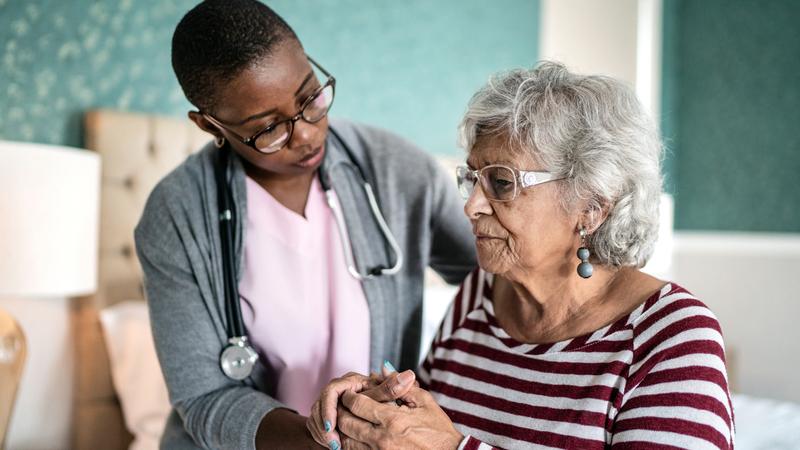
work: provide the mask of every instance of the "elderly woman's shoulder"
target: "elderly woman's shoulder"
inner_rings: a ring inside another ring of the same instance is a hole
[[[671,352],[669,353],[682,352],[687,354],[699,351],[712,351],[722,356],[724,352],[721,327],[718,320],[712,311],[689,291],[676,283],[669,282],[653,295],[632,314],[631,318],[634,334],[634,351],[642,356],[650,353]]]

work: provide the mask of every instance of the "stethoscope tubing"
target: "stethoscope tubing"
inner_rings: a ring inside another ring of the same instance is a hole
[[[326,194],[327,201],[334,214],[342,241],[348,272],[356,279],[360,281],[383,275],[396,275],[402,268],[404,259],[402,251],[393,234],[389,228],[376,200],[373,189],[367,180],[367,176],[348,145],[341,136],[333,127],[329,126],[329,132],[341,145],[347,154],[350,161],[349,165],[355,168],[360,175],[371,212],[382,233],[395,255],[395,264],[391,267],[379,266],[368,268],[367,273],[363,274],[358,271],[353,253],[349,241],[349,236],[345,227],[345,221],[340,207],[333,198],[332,189],[325,176],[320,176],[322,187]],[[333,167],[327,169],[328,173],[332,173]]]
[[[234,270],[235,266],[233,225],[234,217],[233,201],[227,177],[231,149],[219,149],[219,159],[216,170],[219,212],[219,220],[223,269],[225,306],[228,340],[220,356],[220,366],[227,377],[236,380],[243,380],[251,374],[258,356],[248,341],[243,320]],[[334,216],[340,236],[349,274],[359,281],[385,275],[396,275],[402,268],[404,260],[402,251],[396,239],[389,228],[376,200],[373,190],[360,165],[355,159],[350,149],[338,133],[330,126],[329,131],[339,141],[349,157],[350,163],[359,173],[363,182],[363,187],[371,212],[383,235],[396,257],[393,267],[378,266],[369,268],[365,275],[358,271],[346,227],[342,210],[337,201],[333,190],[324,175],[320,173],[320,181],[326,196],[327,202]]]
[[[225,187],[218,190],[219,218],[224,284],[224,293],[226,301],[226,322],[229,327],[228,333],[229,338],[242,337],[246,335],[239,301],[229,301],[229,299],[238,299],[238,289],[234,272],[235,264],[233,248],[234,242],[234,233],[233,229],[234,213],[232,206],[232,200],[227,180],[227,169],[229,162],[231,149],[219,149],[220,164],[217,170],[217,184]]]

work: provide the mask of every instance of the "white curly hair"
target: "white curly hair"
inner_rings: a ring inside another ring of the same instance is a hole
[[[549,171],[566,179],[560,182],[564,208],[568,212],[582,200],[588,204],[590,219],[587,228],[594,228],[602,208],[608,208],[608,216],[587,239],[593,262],[616,267],[625,266],[642,267],[651,256],[658,233],[660,193],[662,189],[661,162],[663,148],[655,125],[630,88],[610,77],[580,75],[570,72],[563,64],[545,61],[530,69],[519,69],[494,75],[472,98],[459,128],[459,144],[469,152],[480,135],[506,135],[513,149],[528,152]]]

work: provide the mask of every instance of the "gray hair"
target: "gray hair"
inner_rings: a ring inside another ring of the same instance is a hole
[[[606,265],[642,267],[651,255],[658,234],[659,208],[662,179],[660,169],[662,145],[653,121],[645,112],[631,89],[613,78],[602,76],[585,76],[571,73],[562,64],[544,61],[532,69],[519,69],[494,75],[472,98],[459,128],[460,144],[469,152],[480,135],[506,135],[513,149],[529,153],[549,171],[567,179],[560,182],[562,205],[567,212],[580,200],[588,202],[592,225],[604,206],[610,210],[607,218],[589,238],[588,245],[596,262]]]

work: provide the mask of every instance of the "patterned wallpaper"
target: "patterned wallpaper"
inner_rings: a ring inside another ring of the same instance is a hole
[[[456,154],[455,131],[458,120],[471,94],[492,72],[518,65],[529,65],[536,60],[538,44],[538,1],[507,0],[502,9],[480,0],[407,0],[403,2],[344,0],[326,2],[307,0],[279,0],[267,2],[294,27],[309,53],[337,77],[337,97],[332,114],[391,128],[433,152]],[[184,99],[170,66],[170,46],[172,31],[182,15],[198,2],[187,0],[0,0],[0,139],[31,141],[81,146],[81,117],[87,109],[101,107],[184,116],[190,105]]]
[[[188,106],[171,71],[169,45],[173,28],[185,11],[197,2],[192,1],[124,0],[114,1],[0,0],[0,135],[2,139],[55,143],[76,146],[81,145],[81,122],[83,113],[87,108],[104,107],[178,115],[183,115]]]

